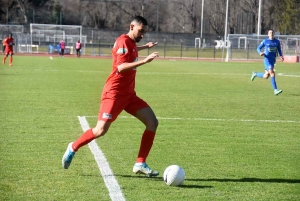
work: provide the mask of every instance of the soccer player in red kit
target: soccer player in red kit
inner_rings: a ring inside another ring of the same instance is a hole
[[[123,110],[140,120],[145,126],[142,136],[140,148],[136,161],[133,167],[133,172],[144,174],[148,176],[156,176],[160,173],[151,169],[146,163],[147,158],[152,146],[158,125],[158,121],[151,107],[143,100],[136,95],[135,88],[135,79],[137,67],[139,67],[150,62],[158,56],[158,52],[154,52],[142,60],[138,60],[138,51],[143,49],[150,48],[156,45],[157,43],[150,42],[142,46],[136,46],[136,43],[142,39],[147,31],[147,20],[140,16],[136,16],[130,24],[129,32],[120,36],[116,41],[112,50],[113,60],[112,71],[107,80],[106,81],[102,94],[100,108],[98,115],[98,121],[96,127],[90,129],[85,132],[74,142],[70,142],[62,159],[62,166],[66,169],[68,168],[75,154],[79,148],[87,144],[96,138],[104,136],[111,124]]]
[[[10,62],[9,66],[12,66],[13,56],[13,51],[14,39],[12,38],[12,34],[10,33],[8,37],[4,40],[5,50],[5,54],[3,60],[3,62],[1,63],[5,64],[6,59],[8,56],[9,54],[10,56]]]

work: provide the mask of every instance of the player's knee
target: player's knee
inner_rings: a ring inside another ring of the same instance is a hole
[[[96,138],[101,137],[105,135],[107,132],[109,130],[102,127],[97,127],[97,125],[94,129],[93,127],[93,134],[94,134]]]
[[[146,125],[147,129],[152,130],[156,130],[159,124],[159,123],[156,117],[148,121]]]

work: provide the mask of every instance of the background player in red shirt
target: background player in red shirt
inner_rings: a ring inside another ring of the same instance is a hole
[[[146,126],[142,136],[140,148],[133,170],[134,173],[141,173],[150,176],[156,176],[160,173],[151,169],[146,163],[146,159],[151,149],[158,125],[158,121],[151,107],[143,100],[136,95],[135,90],[135,79],[137,67],[139,67],[150,62],[158,56],[158,52],[154,52],[142,60],[138,60],[138,51],[143,49],[150,48],[156,45],[157,43],[150,42],[142,46],[136,46],[136,43],[142,39],[147,31],[147,22],[142,16],[136,16],[130,24],[129,32],[120,36],[116,41],[112,50],[113,62],[112,71],[105,84],[102,94],[100,108],[98,115],[98,121],[96,127],[90,129],[85,132],[74,142],[70,142],[62,159],[62,166],[66,169],[68,168],[76,152],[81,147],[87,144],[96,138],[104,136],[111,124],[123,110],[134,116],[138,119]]]
[[[14,39],[12,38],[12,34],[10,33],[8,37],[4,40],[5,50],[5,55],[3,59],[3,62],[1,63],[5,64],[6,59],[9,54],[10,56],[10,64],[8,65],[12,66],[13,56],[13,51]]]

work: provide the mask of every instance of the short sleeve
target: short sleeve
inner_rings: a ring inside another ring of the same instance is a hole
[[[123,63],[130,62],[129,59],[129,51],[130,47],[128,46],[130,46],[129,41],[125,39],[125,40],[119,39],[121,40],[117,40],[115,46],[116,50],[115,48],[116,56],[116,64],[119,65]]]

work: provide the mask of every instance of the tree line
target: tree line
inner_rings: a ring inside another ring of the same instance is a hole
[[[130,20],[136,15],[144,16],[148,21],[149,27],[149,31],[178,33],[198,33],[202,32],[208,34],[224,34],[226,14],[226,6],[227,0],[1,0],[2,4],[0,11],[0,24],[18,24],[22,25],[32,23],[49,24],[80,25],[87,27],[99,29],[118,30],[127,30]],[[262,0],[261,13],[261,34],[265,34],[270,27],[281,34],[292,35],[298,35],[300,32],[300,0]],[[233,34],[248,34],[257,33],[258,12],[259,6],[259,0],[229,0],[228,19],[228,33]],[[203,9],[203,18],[202,15],[202,7]]]

